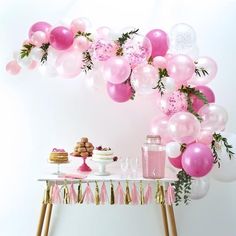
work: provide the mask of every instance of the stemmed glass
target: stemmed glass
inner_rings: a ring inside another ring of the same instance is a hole
[[[120,161],[121,174],[121,178],[123,179],[127,177],[127,174],[129,166],[129,158],[122,158]]]
[[[139,165],[139,159],[137,157],[133,157],[135,158],[132,158],[128,161],[130,161],[130,166],[132,177],[133,178],[135,178],[133,179],[137,178],[137,174]]]

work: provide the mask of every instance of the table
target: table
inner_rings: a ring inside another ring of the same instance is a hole
[[[113,183],[118,182],[126,181],[133,182],[152,182],[154,181],[159,183],[162,196],[164,196],[164,192],[167,184],[176,180],[176,179],[171,178],[159,179],[161,180],[145,179],[140,176],[135,178],[131,178],[121,179],[120,175],[115,174],[107,176],[97,176],[90,174],[85,178],[80,180],[76,179],[66,178],[61,178],[57,176],[49,175],[44,176],[38,179],[40,181],[46,182],[46,190],[45,194],[47,195],[43,202],[42,201],[41,211],[38,224],[37,232],[36,236],[41,236],[44,226],[44,236],[49,236],[49,229],[52,212],[53,204],[50,200],[50,188],[56,181],[58,185],[61,185],[68,181],[68,183],[72,182],[76,184],[80,181],[82,183],[91,183],[108,182],[112,181]],[[173,205],[167,205],[163,200],[160,205],[161,206],[162,220],[163,218],[164,234],[166,236],[177,236],[177,231],[174,212]]]

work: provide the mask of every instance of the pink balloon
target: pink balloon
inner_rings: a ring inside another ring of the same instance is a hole
[[[78,19],[74,19],[71,23],[71,27],[70,28],[73,33],[74,34],[75,34],[80,31],[81,32],[85,32],[86,28],[86,23],[84,19],[82,18],[76,18]]]
[[[162,69],[166,68],[167,64],[167,60],[166,58],[161,56],[156,56],[158,57],[153,58],[153,62],[152,63],[154,67],[158,69]]]
[[[56,68],[59,75],[68,78],[72,78],[77,76],[81,72],[82,62],[82,57],[81,52],[77,51],[70,51],[72,52],[67,52],[61,53],[58,57],[56,61]]]
[[[163,114],[159,115],[158,115],[153,118],[150,125],[150,133],[154,135],[160,135],[161,137],[161,142],[164,144],[168,143],[171,139],[171,138],[168,133],[168,125],[169,117]]]
[[[63,26],[59,26],[55,28],[50,32],[50,42],[51,46],[58,50],[65,50],[69,48],[73,43],[74,37],[72,32],[67,28]]]
[[[187,103],[186,96],[182,93],[178,91],[176,91],[170,94],[163,95],[161,98],[160,104],[159,104],[161,108],[161,111],[165,114],[169,116],[170,116],[178,112],[182,111],[186,111],[187,109]]]
[[[215,101],[215,96],[213,92],[209,87],[205,86],[199,86],[195,87],[195,88],[205,95],[206,99],[207,99],[208,103],[214,103]],[[192,96],[193,108],[197,113],[199,109],[203,106],[204,106],[204,102],[198,98],[194,95]]]
[[[208,145],[210,145],[213,139],[213,135],[211,131],[205,130],[201,130],[199,134],[199,136],[198,136],[196,141],[203,144]]]
[[[20,72],[21,68],[18,64],[16,60],[15,60],[8,62],[6,66],[6,71],[12,75],[16,75]]]
[[[34,70],[37,66],[38,65],[37,62],[38,61],[32,60],[31,64],[28,66],[29,71],[30,70]]]
[[[175,158],[168,158],[170,163],[176,168],[180,169],[184,168],[182,166],[182,153],[181,155]]]
[[[184,143],[188,144],[194,142],[198,136],[200,131],[200,123],[196,117],[192,114],[188,112],[178,112],[173,115],[170,119],[168,123],[169,127],[169,133],[173,140],[180,143]]]
[[[191,79],[193,75],[195,72],[195,66],[193,60],[189,57],[185,55],[179,54],[180,55],[176,55],[170,58],[167,63],[167,69],[169,76],[175,79],[178,84],[182,84],[186,82],[187,80]]]
[[[201,123],[201,125],[202,129],[210,131],[213,133],[214,132],[219,132],[224,130],[227,122],[228,120],[228,114],[226,110],[221,106],[214,103],[210,103],[205,105],[198,111],[198,113],[202,118],[203,119]]]
[[[110,98],[116,102],[120,103],[128,101],[131,98],[132,94],[132,89],[129,83],[115,84],[113,84],[109,82],[107,82],[107,91]]]
[[[118,56],[120,57],[118,57],[114,56],[116,57],[112,57],[103,63],[103,75],[105,80],[114,84],[120,84],[126,80],[127,80],[130,74],[131,70],[131,68],[129,64],[125,58]]]
[[[152,47],[152,53],[151,55],[153,58],[157,56],[165,56],[166,53],[169,47],[169,43],[168,36],[165,32],[159,29],[154,29],[147,33],[146,37],[150,40]]]
[[[45,33],[41,31],[37,31],[33,33],[30,39],[31,43],[34,45],[38,47],[42,46],[42,44],[47,42],[48,40],[47,41],[47,37],[46,33]]]
[[[83,36],[80,36],[75,39],[75,43],[80,51],[85,51],[90,47],[91,43],[92,42],[89,42],[87,38]]]
[[[111,29],[109,27],[103,26],[98,28],[97,27],[96,33],[97,31],[97,37],[95,38],[102,39],[111,39],[113,33]]]
[[[214,160],[213,155],[211,149],[207,146],[203,144],[199,143],[193,143],[195,144],[190,144],[183,153],[182,156],[182,164],[183,168],[186,172],[188,174],[193,177],[202,177],[208,174],[212,168]]]
[[[38,31],[44,32],[44,33],[48,34],[50,30],[51,26],[49,23],[45,22],[37,22],[31,26],[29,30],[29,31],[28,35],[30,39],[34,33]]]
[[[208,57],[200,57],[197,61],[196,68],[204,68],[208,73],[208,74],[204,76],[201,72],[201,76],[198,75],[194,75],[192,79],[189,82],[190,84],[195,85],[203,85],[208,84],[211,80],[215,78],[217,73],[217,66],[216,62],[212,59]]]

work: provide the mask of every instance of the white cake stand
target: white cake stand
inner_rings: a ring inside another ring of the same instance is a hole
[[[110,173],[106,171],[106,165],[113,162],[113,161],[112,157],[111,159],[103,160],[95,158],[92,158],[92,162],[93,161],[98,164],[98,172],[93,173],[98,176],[106,176],[110,175]]]

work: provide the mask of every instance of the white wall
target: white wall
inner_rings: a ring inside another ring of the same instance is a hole
[[[40,207],[42,185],[35,180],[44,170],[48,153],[52,147],[64,147],[68,150],[72,149],[75,141],[81,136],[86,135],[95,143],[108,144],[115,149],[117,153],[124,156],[138,155],[147,130],[149,121],[156,111],[155,105],[152,98],[139,98],[135,101],[124,104],[117,104],[112,102],[105,93],[94,92],[86,88],[82,78],[70,80],[43,77],[37,72],[25,72],[16,77],[9,76],[4,70],[6,62],[11,59],[13,51],[19,48],[21,43],[27,35],[27,30],[32,23],[41,20],[48,21],[55,25],[62,20],[66,21],[79,16],[84,16],[90,19],[95,28],[104,25],[118,30],[128,26],[136,26],[144,33],[153,28],[159,28],[169,31],[171,26],[179,22],[186,22],[194,27],[198,35],[198,43],[201,55],[209,55],[217,61],[219,68],[219,72],[216,80],[211,85],[215,92],[218,103],[224,106],[228,110],[230,118],[228,126],[229,131],[236,133],[235,91],[236,85],[235,75],[236,35],[235,29],[236,13],[236,1],[189,1],[185,0],[175,1],[168,0],[132,1],[123,0],[117,1],[106,0],[102,1],[85,0],[87,1],[39,0],[32,1],[24,0],[1,0],[0,17],[0,61],[1,65],[0,78],[0,138],[1,158],[0,167],[1,183],[0,206],[0,236],[30,236],[35,234]],[[115,236],[122,235],[150,236],[163,235],[161,225],[160,209],[156,206],[133,207],[102,207],[86,206],[76,207],[70,206],[57,208],[54,212],[54,219],[52,223],[52,235],[60,236],[69,235],[82,235],[86,236],[109,235]],[[190,206],[176,208],[176,217],[180,236],[236,235],[235,221],[236,217],[236,183],[224,184],[212,181],[208,196],[200,201],[192,202]]]

